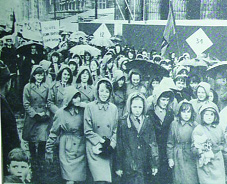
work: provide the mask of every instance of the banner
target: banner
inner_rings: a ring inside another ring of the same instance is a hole
[[[37,20],[31,20],[33,21],[25,22],[23,23],[22,28],[22,34],[23,38],[36,41],[42,41],[42,37],[41,33],[40,22]]]
[[[41,26],[43,41],[44,46],[52,48],[56,47],[59,43],[59,37],[60,39],[59,30],[59,21],[48,21],[44,22],[41,22]]]

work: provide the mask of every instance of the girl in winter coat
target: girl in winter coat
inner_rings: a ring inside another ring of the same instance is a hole
[[[78,64],[77,64],[75,59],[70,59],[68,63],[68,65],[72,72],[73,76],[73,80],[72,84],[75,84],[77,76],[78,70]]]
[[[127,184],[145,184],[152,183],[152,174],[155,175],[158,170],[158,147],[156,141],[154,128],[153,124],[150,119],[146,114],[147,108],[146,100],[143,94],[137,92],[133,92],[129,97],[127,101],[127,107],[128,115],[121,119],[119,123],[117,135],[117,145],[116,149],[117,153],[116,160],[116,174],[122,178],[122,183]]]
[[[97,82],[102,78],[100,74],[100,67],[97,60],[93,59],[91,60],[93,61],[91,61],[89,66],[91,73],[93,81],[93,83],[95,86]]]
[[[60,136],[59,141],[60,141],[59,146],[59,156],[61,169],[61,173],[62,177],[66,182],[68,184],[73,184],[73,182],[81,182],[86,180],[86,164],[85,143],[85,139],[83,129],[83,122],[84,108],[80,107],[81,93],[72,86],[70,86],[65,88],[64,106],[57,111],[54,118],[54,122],[52,128],[51,128],[49,137],[47,141],[46,148],[46,160],[53,162],[53,151],[54,145],[58,137]]]
[[[78,72],[78,75],[76,81],[76,89],[80,91],[81,95],[81,102],[84,102],[86,104],[94,100],[94,95],[93,82],[92,78],[91,73],[88,66],[81,66]]]
[[[126,103],[126,80],[124,75],[122,71],[120,70],[116,70],[114,73],[113,91],[113,103],[117,106],[118,110],[118,115],[120,119],[123,116]]]
[[[48,106],[50,110],[53,114],[54,115],[58,109],[62,107],[63,105],[63,96],[65,87],[70,86],[72,83],[73,77],[71,69],[66,65],[63,65],[60,70],[57,76],[56,81],[50,88],[50,92],[48,96]]]
[[[167,151],[167,142],[170,125],[171,123],[174,119],[174,115],[173,110],[169,108],[170,103],[172,102],[174,98],[174,94],[173,93],[168,87],[160,85],[160,86],[155,89],[153,93],[153,107],[148,113],[149,116],[150,114],[151,122],[153,122],[155,131],[156,139],[158,145],[159,155],[159,166],[157,175],[155,177],[155,183],[164,184],[168,184],[172,183],[172,175],[170,167],[169,169],[167,154],[166,149]]]
[[[205,82],[200,82],[197,87],[196,92],[196,94],[197,98],[190,101],[193,106],[194,109],[196,113],[196,116],[195,121],[200,124],[201,120],[201,119],[198,113],[200,108],[201,108],[201,106],[209,102],[210,88],[210,84],[209,84]]]
[[[225,184],[226,182],[225,173],[225,169],[224,160],[226,164],[226,142],[223,130],[219,124],[219,111],[217,106],[214,103],[210,102],[203,105],[199,112],[201,119],[201,123],[194,130],[192,134],[192,150],[196,157],[197,171],[200,184],[214,184],[212,183]]]
[[[173,183],[176,184],[182,184],[180,183],[189,184],[198,184],[198,180],[196,166],[196,161],[192,153],[191,148],[191,138],[192,132],[196,126],[197,124],[194,120],[194,111],[191,103],[186,100],[182,100],[178,105],[177,110],[178,111],[177,116],[173,122],[172,121],[171,125],[168,138],[167,147],[167,152],[169,167],[174,169],[173,170]]]
[[[86,138],[86,150],[89,168],[95,182],[100,184],[107,183],[111,183],[112,181],[111,171],[112,163],[112,158],[111,154],[116,146],[116,137],[118,117],[118,112],[117,107],[113,104],[109,102],[112,92],[112,84],[108,79],[104,78],[99,81],[96,86],[96,95],[97,97],[95,101],[88,103],[85,109],[84,118],[84,130]]]
[[[43,152],[45,148],[45,143],[47,139],[48,135],[48,129],[50,125],[50,121],[49,120],[50,114],[47,107],[47,98],[49,90],[47,85],[45,83],[45,77],[44,70],[41,66],[37,65],[34,65],[32,69],[31,75],[29,83],[25,85],[23,95],[23,103],[25,110],[26,113],[25,118],[25,122],[23,130],[23,139],[29,142],[29,148],[31,155],[32,160],[36,160],[40,158],[44,158],[44,156]]]

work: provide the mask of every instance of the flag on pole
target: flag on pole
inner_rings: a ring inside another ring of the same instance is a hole
[[[161,55],[163,56],[165,54],[166,50],[168,47],[170,43],[172,37],[176,34],[176,30],[175,17],[174,17],[172,1],[170,0],[169,5],[169,10],[167,22],[163,35],[163,39],[161,47]]]

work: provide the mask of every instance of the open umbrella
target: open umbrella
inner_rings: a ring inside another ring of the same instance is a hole
[[[96,56],[101,55],[101,51],[98,49],[92,46],[88,45],[77,45],[75,46],[70,49],[70,53],[73,53],[74,55],[76,54],[80,55],[84,55],[84,52],[89,52],[92,56]]]
[[[93,38],[90,42],[90,44],[97,46],[104,47],[109,47],[114,46],[114,43],[108,38]]]
[[[79,42],[79,40],[81,37],[84,41],[86,39],[87,35],[82,31],[78,31],[76,32],[75,32],[71,34],[69,39],[71,40],[69,41]]]
[[[164,77],[162,76],[168,76],[169,74],[168,70],[167,70],[163,67],[157,64],[147,60],[141,59],[137,59],[130,62],[126,63],[127,72],[128,71],[132,69],[139,69],[141,72],[143,76],[147,76],[151,77],[158,76]]]
[[[213,65],[207,69],[207,76],[212,77],[210,78],[215,78],[218,72],[219,74],[219,72],[223,73],[227,72],[227,61],[221,61],[218,63]]]
[[[44,48],[42,44],[38,42],[31,41],[27,41],[29,42],[26,42],[23,44],[17,47],[17,53],[19,54],[23,54],[31,52],[31,46],[34,45],[36,46],[36,51],[37,49],[38,53],[43,53]]]
[[[204,60],[195,58],[194,59],[190,59],[190,60],[187,59],[180,62],[179,64],[184,66],[197,67],[203,67],[207,68],[208,66],[208,65]]]

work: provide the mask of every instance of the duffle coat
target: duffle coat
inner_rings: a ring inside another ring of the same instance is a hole
[[[53,153],[53,149],[58,136],[60,136],[59,141],[59,157],[61,170],[62,178],[66,180],[77,181],[86,181],[86,164],[85,143],[85,139],[83,131],[83,116],[84,110],[81,108],[79,108],[78,112],[73,114],[61,107],[56,113],[54,118],[54,122],[52,128],[51,128],[49,137],[46,144],[46,153]]]
[[[87,85],[86,89],[84,89],[80,83],[78,83],[76,84],[76,88],[79,92],[80,90],[81,96],[81,101],[87,103],[88,103],[94,100],[94,89],[92,85]]]
[[[116,146],[116,137],[118,117],[118,112],[117,107],[113,104],[109,102],[103,104],[97,100],[89,103],[85,109],[84,118],[84,130],[86,138],[86,146],[87,156],[89,168],[93,177],[94,181],[101,181],[112,182],[111,170],[112,164],[112,157],[104,158],[100,155],[93,152],[93,146],[95,146],[102,141],[104,135],[105,136],[110,139],[111,145],[114,149]]]
[[[173,183],[176,184],[199,184],[198,179],[196,167],[196,160],[191,150],[191,138],[192,132],[197,125],[196,121],[192,122],[184,123],[185,122],[180,122],[179,118],[176,118],[172,123],[170,128],[167,145],[167,153],[168,159],[173,159],[174,161],[173,174]]]
[[[48,136],[49,130],[51,126],[50,120],[43,122],[37,122],[34,118],[34,117],[37,113],[41,113],[44,112],[48,115],[51,115],[50,114],[47,107],[47,99],[49,91],[49,90],[48,86],[44,83],[43,82],[39,88],[33,83],[29,83],[25,85],[23,93],[23,103],[25,110],[25,119],[22,137],[23,137],[24,140],[33,142],[46,141]]]

